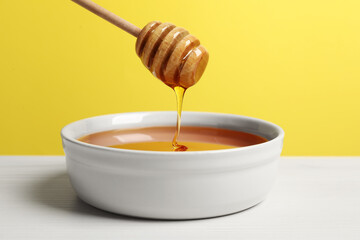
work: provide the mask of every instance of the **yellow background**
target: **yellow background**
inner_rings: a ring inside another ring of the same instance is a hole
[[[185,99],[184,110],[232,113],[256,117],[271,121],[283,127],[286,133],[283,155],[360,155],[360,97],[360,0],[333,1],[329,0],[311,0],[293,1],[285,0],[199,1],[189,0],[181,1],[139,0],[133,1],[95,0],[98,3],[140,27],[153,20],[167,21],[186,28],[194,35],[198,37],[210,53],[210,60],[206,71],[199,83],[188,91]],[[175,109],[175,99],[172,90],[148,73],[134,52],[135,38],[103,20],[68,0],[58,0],[10,1],[0,0],[0,102],[1,106],[0,133],[0,154],[63,154],[59,132],[63,126],[73,121],[92,116],[110,113]]]

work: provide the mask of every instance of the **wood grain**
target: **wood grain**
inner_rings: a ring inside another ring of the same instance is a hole
[[[136,53],[141,59],[143,63],[150,71],[153,75],[161,80],[167,85],[173,88],[177,86],[187,89],[197,83],[201,77],[208,63],[209,55],[206,49],[200,45],[200,41],[188,33],[185,29],[177,27],[170,23],[162,23],[158,21],[153,21],[147,24],[142,30],[134,25],[95,3],[89,0],[71,0],[74,2],[136,37],[137,37],[136,46]],[[189,38],[185,38],[188,34]]]
[[[173,88],[176,86],[180,86],[186,89],[197,83],[201,77],[207,65],[209,57],[209,54],[205,48],[201,45],[199,40],[188,32],[186,29],[176,26],[170,23],[162,23],[155,21],[146,25],[141,31],[136,43],[136,51],[143,63],[155,77],[157,77],[167,85]]]
[[[95,3],[89,0],[71,0],[74,2],[95,14],[100,17],[120,28],[125,31],[136,37],[138,36],[141,30],[141,29],[134,25],[124,19],[121,18],[115,14]]]

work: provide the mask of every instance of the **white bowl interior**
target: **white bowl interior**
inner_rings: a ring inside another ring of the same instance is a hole
[[[62,135],[68,139],[75,140],[85,135],[97,132],[118,129],[126,129],[159,126],[175,126],[177,117],[176,112],[140,112],[104,115],[80,120],[70,124],[63,128]],[[220,128],[247,132],[264,137],[269,140],[271,140],[284,133],[283,130],[275,124],[259,119],[237,115],[216,113],[196,112],[183,112],[182,117],[182,126],[199,126]]]

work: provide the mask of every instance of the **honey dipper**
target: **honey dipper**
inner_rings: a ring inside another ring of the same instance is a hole
[[[199,40],[183,28],[174,25],[170,23],[162,23],[158,21],[149,22],[143,29],[141,29],[100,6],[89,0],[71,0],[74,2],[136,37],[137,37],[136,46],[136,52],[144,64],[154,76],[158,78],[170,87],[181,87],[186,89],[192,86],[198,82],[204,71],[208,61],[209,55],[206,49],[201,45]]]

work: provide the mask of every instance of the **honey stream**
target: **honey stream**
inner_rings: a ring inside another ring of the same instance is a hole
[[[174,137],[172,141],[173,151],[185,151],[189,148],[184,145],[180,145],[177,141],[180,134],[181,124],[181,117],[183,101],[186,90],[185,88],[179,86],[175,86],[173,89],[175,93],[176,97],[177,107],[177,120],[176,131]]]
[[[197,83],[204,71],[208,61],[209,55],[206,49],[201,45],[199,40],[188,32],[186,29],[176,26],[170,23],[162,23],[158,21],[153,21],[146,25],[141,31],[136,42],[136,52],[142,62],[151,73],[165,84],[173,89],[176,95],[177,107],[177,124],[175,134],[172,141],[173,151],[187,151],[188,147],[178,144],[178,138],[180,134],[181,120],[181,115],[183,100],[186,89]]]

